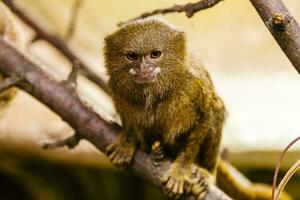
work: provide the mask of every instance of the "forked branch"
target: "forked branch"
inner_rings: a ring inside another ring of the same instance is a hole
[[[30,27],[35,31],[37,35],[35,39],[42,39],[47,41],[63,54],[73,65],[74,67],[74,62],[77,62],[80,67],[80,72],[92,81],[96,83],[99,87],[109,94],[109,90],[105,82],[91,70],[68,46],[63,40],[58,37],[54,35],[49,33],[41,27],[36,23],[20,9],[15,5],[13,0],[3,0],[4,3],[21,19]]]

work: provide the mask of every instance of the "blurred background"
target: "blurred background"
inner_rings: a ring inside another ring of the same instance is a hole
[[[265,182],[271,184],[275,164],[280,152],[286,145],[300,134],[300,92],[300,78],[263,23],[249,1],[227,0],[210,9],[199,12],[191,19],[187,19],[182,12],[159,17],[168,21],[186,32],[189,48],[201,61],[211,74],[218,92],[225,102],[229,114],[223,136],[223,147],[228,150],[226,157],[240,170],[252,180]],[[49,109],[24,92],[19,91],[10,106],[4,111],[0,123],[0,199],[45,199],[49,200],[70,199],[165,199],[163,194],[134,175],[117,171],[112,167],[105,157],[86,141],[82,141],[74,150],[62,149],[47,151],[41,149],[41,143],[65,137],[72,134],[73,130]],[[117,29],[116,24],[151,10],[194,1],[178,0],[156,0],[150,1],[130,0],[126,1],[116,0],[82,0],[74,33],[71,39],[65,39],[72,10],[75,0],[14,0],[15,4],[35,22],[50,33],[62,38],[69,46],[94,72],[107,81],[103,58],[103,37]],[[38,62],[58,80],[66,79],[71,68],[71,63],[46,41],[38,40],[32,43],[35,32],[17,19],[21,27],[21,33],[27,42],[26,52]],[[108,95],[84,77],[80,75],[77,89],[80,97],[102,116],[110,120],[119,120]],[[283,163],[282,173],[300,157],[300,145],[296,145]],[[294,0],[283,1],[296,19],[300,22],[300,1]],[[300,194],[296,191],[300,184],[299,172],[288,185],[287,189],[296,199],[300,199]]]

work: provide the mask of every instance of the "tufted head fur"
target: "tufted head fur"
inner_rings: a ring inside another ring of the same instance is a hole
[[[161,96],[174,87],[176,87],[177,80],[183,78],[187,71],[185,63],[186,57],[185,37],[184,33],[171,26],[166,23],[156,19],[141,19],[124,25],[118,30],[105,38],[105,55],[106,67],[110,76],[110,85],[113,90],[118,90],[117,94],[133,95],[141,97],[140,92],[152,92],[152,94]]]

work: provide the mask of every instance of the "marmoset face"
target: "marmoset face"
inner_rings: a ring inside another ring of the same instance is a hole
[[[137,52],[133,50],[134,51],[128,51],[128,53],[125,53],[125,56],[128,61],[128,65],[130,66],[129,72],[132,76],[136,83],[141,83],[141,84],[155,81],[157,77],[161,71],[161,69],[159,66],[159,59],[162,59],[162,50],[153,50],[148,52],[142,53]]]
[[[170,74],[182,63],[184,59],[185,43],[184,34],[161,21],[151,19],[153,20],[144,20],[133,22],[121,28],[116,32],[105,38],[105,45],[106,66],[110,75],[121,76],[138,84],[148,84],[155,81],[169,73]]]

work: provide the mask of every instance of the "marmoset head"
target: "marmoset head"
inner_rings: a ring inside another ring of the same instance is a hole
[[[142,19],[126,24],[114,33],[105,38],[105,57],[107,70],[110,76],[120,81],[132,81],[138,84],[149,84],[164,79],[165,76],[176,76],[176,71],[181,71],[184,66],[185,52],[185,38],[184,33],[157,19]]]

